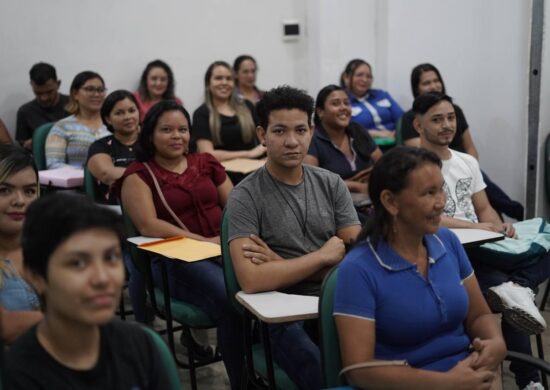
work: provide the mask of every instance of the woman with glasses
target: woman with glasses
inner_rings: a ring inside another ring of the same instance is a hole
[[[85,165],[89,147],[94,141],[110,134],[102,121],[100,112],[105,96],[106,89],[103,80],[99,74],[91,71],[85,71],[76,75],[70,87],[70,98],[66,110],[72,115],[57,122],[52,128],[47,138],[45,147],[46,163],[48,169],[70,166],[81,168]]]

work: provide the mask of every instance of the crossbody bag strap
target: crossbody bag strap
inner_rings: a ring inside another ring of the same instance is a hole
[[[152,179],[157,192],[165,208],[176,222],[183,230],[188,231],[190,230],[185,226],[185,225],[178,217],[170,207],[167,202],[165,198],[159,185],[156,177],[152,171],[148,163],[144,162],[143,165],[145,166],[149,173]]]

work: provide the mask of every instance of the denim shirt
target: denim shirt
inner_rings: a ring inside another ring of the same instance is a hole
[[[38,297],[31,286],[22,278],[19,276],[10,259],[1,259],[5,264],[5,268],[1,272],[3,281],[2,286],[0,289],[0,304],[4,309],[13,311],[26,310],[36,310],[40,309]]]

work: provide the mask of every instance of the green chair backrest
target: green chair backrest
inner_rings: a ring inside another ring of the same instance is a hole
[[[319,300],[319,321],[322,369],[324,377],[324,387],[328,388],[342,386],[347,384],[345,380],[340,378],[339,373],[342,368],[339,341],[336,326],[333,315],[334,295],[338,270],[335,266],[324,279]]]
[[[228,296],[231,303],[236,310],[241,314],[243,314],[243,307],[236,301],[235,296],[237,292],[241,290],[236,277],[230,253],[228,240],[228,214],[225,210],[222,217],[221,233],[220,237],[222,253],[222,259],[225,283],[227,296]]]
[[[96,202],[102,202],[102,199],[100,199],[99,191],[98,190],[96,180],[95,178],[88,169],[87,166],[84,166],[84,186],[85,194],[91,199]]]
[[[178,390],[182,389],[182,385],[179,377],[177,367],[174,360],[173,356],[164,340],[153,330],[147,327],[142,327],[146,332],[150,334],[157,349],[159,353],[162,362],[161,366],[165,368],[165,373],[159,373],[159,375],[164,375],[168,380],[170,384],[170,390]]]
[[[36,128],[33,134],[32,141],[32,151],[36,166],[37,166],[38,170],[43,170],[47,169],[45,151],[45,147],[46,139],[50,131],[54,124],[54,122],[46,123]]]
[[[402,117],[400,117],[396,123],[395,134],[395,142],[396,146],[400,146],[403,145],[402,128]]]

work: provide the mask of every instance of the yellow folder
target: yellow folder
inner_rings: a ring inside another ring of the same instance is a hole
[[[169,258],[177,259],[188,262],[193,262],[221,256],[221,249],[220,245],[214,243],[196,240],[189,238],[178,236],[142,244],[138,246],[141,249],[156,253]]]
[[[235,172],[246,174],[255,171],[261,167],[265,164],[265,160],[260,160],[244,158],[236,158],[238,159],[228,160],[220,163],[225,167],[226,171]]]

